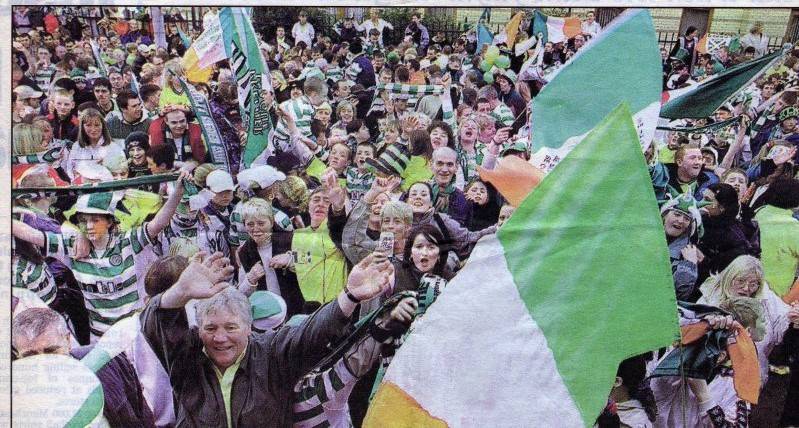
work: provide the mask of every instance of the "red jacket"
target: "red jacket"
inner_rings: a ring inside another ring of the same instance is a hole
[[[196,123],[189,123],[187,131],[189,136],[189,142],[191,149],[192,158],[200,164],[204,163],[206,159],[206,148],[202,138],[202,131],[200,125]],[[150,124],[149,131],[150,146],[153,147],[164,144],[166,136],[167,126],[163,117],[159,117]]]

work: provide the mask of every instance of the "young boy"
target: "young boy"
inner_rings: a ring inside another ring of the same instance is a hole
[[[148,134],[143,132],[135,131],[128,135],[125,141],[128,163],[129,177],[132,178],[152,174],[148,160],[147,153],[150,148]]]
[[[346,172],[346,189],[350,200],[353,206],[360,200],[371,187],[374,176],[368,169],[367,159],[375,159],[375,149],[373,145],[368,142],[359,142],[356,149],[354,161],[355,165],[348,168]]]

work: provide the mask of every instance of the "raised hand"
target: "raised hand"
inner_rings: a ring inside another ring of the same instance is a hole
[[[176,283],[161,295],[161,308],[183,308],[191,299],[202,299],[211,297],[230,285],[223,280],[232,276],[234,268],[229,265],[229,260],[223,257],[222,253],[216,253],[209,257],[205,257],[205,253],[201,252],[191,258],[191,263],[183,272]]]
[[[357,300],[367,300],[377,296],[393,286],[394,276],[394,266],[384,257],[377,257],[372,253],[354,267],[350,273],[347,284],[347,289]]]

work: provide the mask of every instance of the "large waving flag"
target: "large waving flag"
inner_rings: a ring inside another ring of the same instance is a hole
[[[414,328],[392,362],[365,419],[366,427],[450,426],[545,427],[591,426],[606,404],[620,360],[669,344],[679,336],[675,297],[666,242],[650,178],[628,107],[623,104],[604,119],[564,161],[534,189],[499,232],[478,242],[468,262]]]
[[[532,118],[533,125],[532,140],[533,156],[531,160],[534,166],[548,172],[598,123],[619,103],[627,101],[633,113],[642,147],[646,149],[653,139],[660,108],[662,81],[662,69],[656,34],[649,11],[643,9],[629,9],[616,18],[607,28],[589,42],[565,65],[561,67],[533,101]],[[635,67],[618,60],[618,52],[625,52],[626,57],[635,58]]]
[[[564,42],[582,32],[580,19],[576,17],[572,17],[560,18],[548,16],[537,10],[535,10],[533,22],[531,26],[532,36],[542,35],[542,43],[551,42],[553,43]]]
[[[773,63],[781,58],[783,52],[779,50],[767,55],[732,67],[698,84],[667,92],[664,97],[665,102],[660,111],[660,116],[669,119],[694,118],[702,118],[710,116],[721,106],[754,81],[764,72],[770,68]]]
[[[263,101],[263,91],[272,91],[271,76],[263,57],[251,22],[246,10],[242,8],[224,7],[219,14],[219,18],[223,32],[224,44],[231,67],[237,80],[239,105],[243,122],[247,125],[248,138],[247,143],[243,156],[243,162],[246,168],[268,147],[269,135],[273,128],[268,106]]]

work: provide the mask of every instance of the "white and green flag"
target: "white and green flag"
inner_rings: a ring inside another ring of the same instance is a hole
[[[225,49],[233,72],[237,81],[239,105],[243,122],[247,125],[248,138],[247,143],[243,156],[243,162],[246,168],[269,146],[269,137],[273,127],[269,111],[269,106],[263,101],[263,91],[272,91],[271,76],[263,57],[249,16],[245,8],[231,7],[224,7],[219,14],[219,20],[221,25]]]
[[[596,37],[589,41],[568,63],[561,67],[533,101],[532,120],[532,140],[533,156],[530,163],[546,172],[551,171],[582,139],[586,134],[621,102],[627,102],[632,112],[642,147],[646,149],[653,139],[659,113],[662,84],[662,68],[657,38],[649,11],[644,9],[630,9],[620,15]],[[633,61],[621,61],[620,58],[631,58]]]

